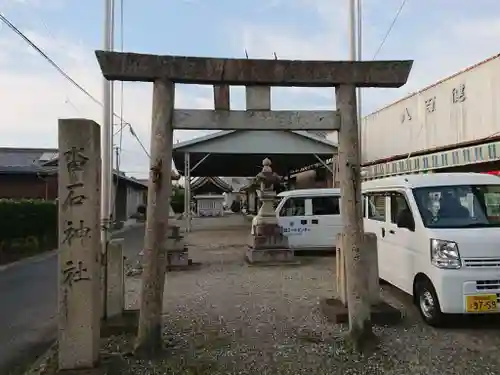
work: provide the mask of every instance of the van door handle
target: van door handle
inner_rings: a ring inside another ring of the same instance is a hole
[[[306,225],[307,224],[307,220],[301,220],[300,224],[301,222],[301,225]]]
[[[390,235],[391,234],[395,234],[395,231],[391,229],[392,230],[389,230]]]
[[[385,237],[385,228],[383,228],[381,229],[382,237]]]
[[[318,224],[318,219],[312,219],[311,222],[311,224]]]

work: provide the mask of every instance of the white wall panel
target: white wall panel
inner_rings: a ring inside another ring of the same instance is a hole
[[[366,117],[363,121],[363,163],[402,154],[432,149],[438,147],[447,146],[500,134],[500,57],[497,56],[489,60],[404,99]],[[462,90],[464,95],[462,99]]]

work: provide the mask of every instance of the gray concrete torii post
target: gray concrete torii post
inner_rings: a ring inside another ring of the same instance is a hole
[[[145,54],[95,51],[104,77],[109,80],[154,82],[153,97],[151,152],[151,166],[145,243],[146,267],[144,275],[137,350],[161,344],[161,310],[165,276],[163,239],[168,225],[168,204],[171,191],[171,168],[173,129],[204,130],[340,130],[339,149],[340,186],[342,190],[342,213],[344,221],[342,248],[347,249],[345,253],[350,331],[353,338],[362,337],[367,327],[371,331],[366,272],[360,258],[364,234],[362,218],[360,168],[360,146],[358,142],[356,87],[401,87],[407,80],[414,61],[312,61],[233,59],[151,55]],[[335,87],[337,111],[270,111],[270,86],[299,87]],[[174,110],[175,83],[214,85],[215,110]],[[229,111],[229,89],[230,85],[247,86],[247,111]]]

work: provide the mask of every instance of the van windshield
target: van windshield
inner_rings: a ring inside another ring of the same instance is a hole
[[[436,186],[420,188],[414,188],[413,193],[419,210],[425,226],[429,228],[470,228],[493,227],[500,227],[500,185],[455,185],[451,186]]]

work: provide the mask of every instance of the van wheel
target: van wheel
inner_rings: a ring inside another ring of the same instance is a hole
[[[434,287],[428,279],[424,279],[417,282],[415,289],[415,301],[418,309],[422,317],[426,323],[432,326],[437,327],[442,325],[443,321],[444,315],[441,310],[438,298]]]

